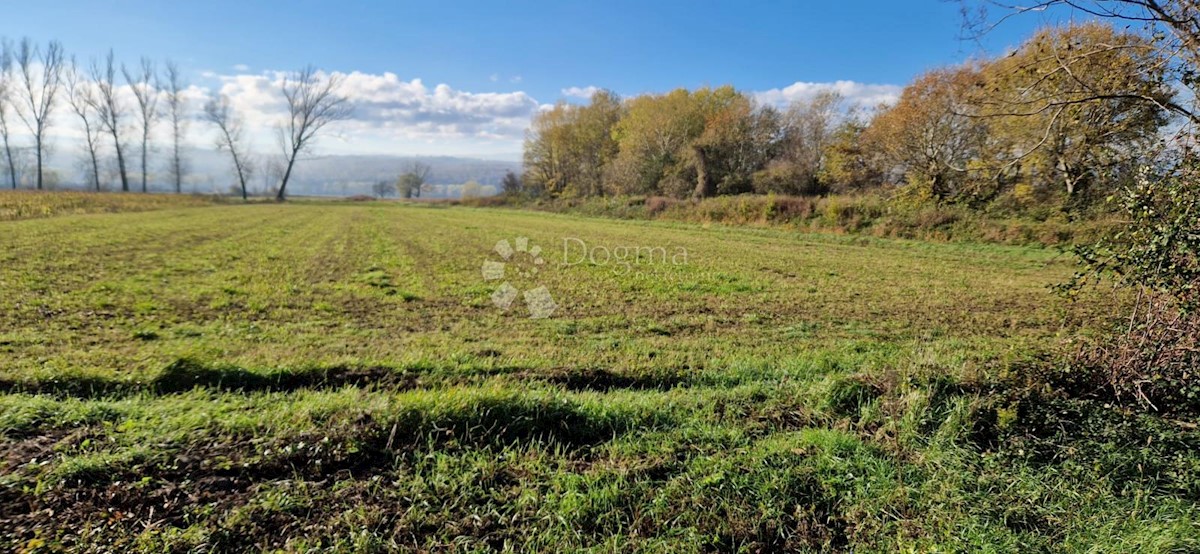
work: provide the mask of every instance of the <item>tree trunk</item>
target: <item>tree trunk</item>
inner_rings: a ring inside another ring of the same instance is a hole
[[[696,187],[693,192],[692,197],[697,199],[709,197],[714,193],[714,185],[708,167],[708,162],[705,151],[699,145],[692,148],[696,158],[697,174],[697,180]]]
[[[285,200],[285,190],[289,180],[297,154],[295,150],[289,158],[287,167],[281,181],[279,190],[277,191],[276,201],[281,202]]]
[[[114,141],[114,147],[117,159],[119,174],[121,181],[123,192],[129,192],[129,186],[125,162],[120,144],[118,132],[114,128],[111,133]]]
[[[5,152],[11,181],[11,186],[13,190],[17,190],[17,179],[11,146],[6,135],[4,139]]]
[[[1062,157],[1059,157],[1058,162],[1059,169],[1062,173],[1068,199],[1069,198],[1073,198],[1078,190],[1079,177],[1073,174],[1071,168]]]
[[[35,142],[37,173],[36,185],[38,190],[43,190],[43,157],[42,138],[40,134],[35,138]]]
[[[247,185],[245,179],[245,172],[236,151],[231,142],[230,149],[235,165],[235,170],[237,171],[243,199],[244,202],[248,202]]]
[[[148,137],[144,132],[141,150],[141,184],[142,192],[144,193],[148,192],[147,187],[147,159]]]
[[[98,192],[100,191],[100,181],[98,157],[96,151],[96,146],[89,141],[89,149],[93,171],[93,182],[95,190]]]
[[[182,193],[182,167],[178,135],[177,131],[176,137],[173,148],[173,165],[175,185],[175,191],[178,195]]]

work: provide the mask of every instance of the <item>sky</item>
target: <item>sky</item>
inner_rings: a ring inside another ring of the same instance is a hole
[[[866,105],[894,99],[903,85],[925,70],[1013,47],[1050,19],[1049,15],[1017,17],[979,40],[964,40],[959,3],[945,0],[734,1],[484,1],[390,2],[288,0],[180,1],[53,0],[40,2],[6,1],[0,34],[12,39],[27,36],[40,43],[57,39],[83,63],[114,49],[117,59],[134,65],[141,56],[178,62],[191,86],[195,103],[218,94],[229,94],[255,131],[256,148],[271,148],[269,129],[280,115],[279,73],[309,65],[345,75],[344,92],[356,105],[354,119],[338,126],[317,145],[322,151],[341,154],[452,155],[519,160],[522,138],[532,115],[559,100],[579,102],[598,86],[625,96],[704,86],[732,85],[767,103],[781,104],[831,87]]]

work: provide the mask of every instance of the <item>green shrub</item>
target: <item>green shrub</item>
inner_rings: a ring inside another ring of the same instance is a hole
[[[1142,175],[1116,199],[1129,222],[1096,244],[1076,249],[1084,268],[1063,291],[1074,295],[1094,277],[1108,277],[1137,296],[1129,314],[1118,323],[1118,337],[1087,346],[1079,357],[1093,384],[1104,387],[1119,400],[1161,412],[1200,413],[1200,192],[1195,185],[1200,169],[1195,159],[1188,159],[1173,172],[1163,176]]]

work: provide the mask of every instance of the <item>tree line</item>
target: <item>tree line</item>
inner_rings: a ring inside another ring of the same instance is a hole
[[[256,163],[249,154],[244,118],[225,94],[210,99],[201,106],[193,106],[179,65],[167,60],[160,69],[152,59],[142,58],[133,66],[117,62],[111,49],[103,59],[82,63],[67,55],[60,41],[40,45],[25,37],[18,42],[0,38],[0,139],[5,177],[12,189],[17,189],[29,164],[31,186],[39,190],[47,187],[46,160],[51,147],[49,133],[64,108],[81,129],[87,186],[99,192],[108,186],[105,168],[112,164],[121,191],[149,191],[151,157],[162,128],[169,134],[167,174],[174,191],[181,194],[188,169],[184,148],[191,122],[205,122],[215,134],[214,146],[229,155],[235,185],[244,199],[248,197],[248,184],[257,166],[267,169],[268,162]],[[282,75],[278,90],[288,110],[276,128],[280,150],[274,196],[283,201],[297,161],[312,149],[315,139],[330,124],[350,117],[351,102],[338,92],[343,77],[308,67]],[[32,163],[23,163],[21,152],[28,152]],[[30,144],[21,149],[21,138]]]
[[[596,92],[585,106],[562,102],[535,116],[525,142],[522,189],[530,193],[555,196],[656,195],[699,198],[742,193],[809,195],[863,191],[885,187],[931,201],[982,204],[1008,194],[1029,201],[1055,201],[1068,208],[1087,204],[1112,192],[1160,153],[1176,93],[1166,79],[1159,49],[1143,34],[1121,30],[1100,21],[1044,28],[1007,55],[929,71],[904,88],[893,105],[854,106],[830,91],[780,107],[759,104],[750,96],[731,87],[684,89],[623,99],[609,91]]]

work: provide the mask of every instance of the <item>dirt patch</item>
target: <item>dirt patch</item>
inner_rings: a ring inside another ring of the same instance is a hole
[[[686,386],[689,382],[683,375],[668,373],[621,374],[604,368],[558,368],[547,374],[526,373],[520,376],[532,379],[540,379],[563,387],[572,391],[594,391],[605,392],[620,389],[649,390],[668,390],[677,386]]]
[[[227,392],[284,392],[305,389],[337,389],[348,385],[396,390],[408,390],[420,386],[419,375],[381,366],[336,366],[294,370],[254,371],[234,366],[208,364],[187,358],[181,358],[169,364],[150,382],[125,381],[102,377],[74,376],[30,382],[0,379],[0,392],[55,395],[59,397],[100,398],[147,392],[158,394],[169,394],[183,392],[199,387]]]

